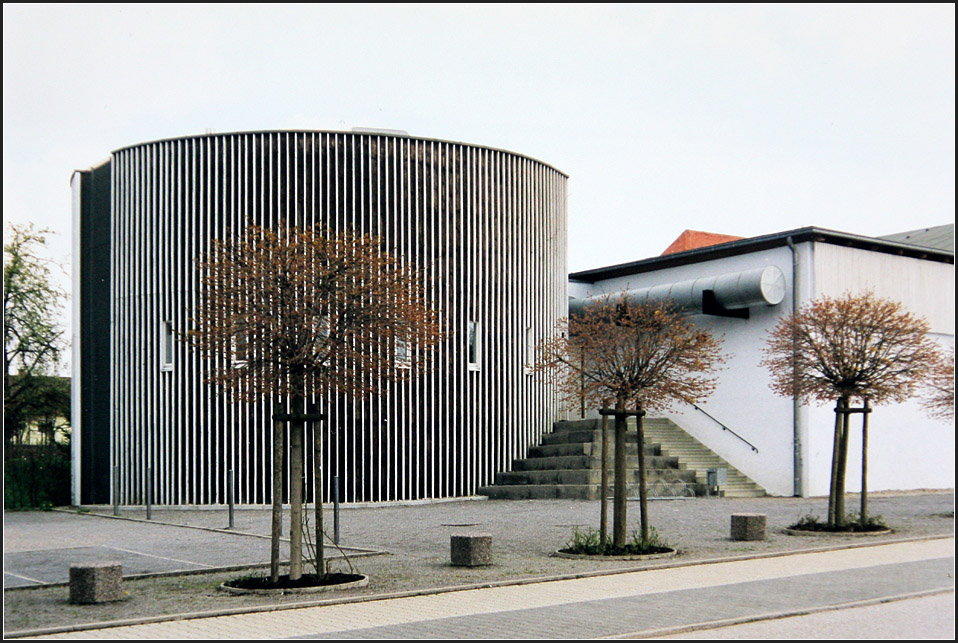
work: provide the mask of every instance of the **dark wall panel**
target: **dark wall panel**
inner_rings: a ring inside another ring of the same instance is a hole
[[[95,504],[110,502],[110,305],[111,264],[110,163],[81,173],[80,203],[81,215],[79,231],[81,283],[79,298],[81,344],[80,348],[81,406],[80,426],[82,431],[81,452],[81,502]]]

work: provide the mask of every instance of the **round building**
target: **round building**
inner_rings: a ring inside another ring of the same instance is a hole
[[[114,151],[106,163],[74,174],[74,502],[83,503],[198,505],[225,503],[232,474],[237,505],[269,503],[272,446],[268,405],[223,400],[204,380],[202,359],[181,338],[188,330],[199,293],[198,259],[214,240],[239,233],[248,225],[345,228],[380,236],[387,246],[428,271],[431,303],[440,311],[449,336],[439,351],[439,368],[421,378],[391,387],[378,397],[325,400],[329,418],[316,429],[324,432],[323,471],[327,490],[337,481],[342,501],[361,502],[468,496],[506,469],[550,428],[559,406],[549,385],[528,370],[535,346],[566,312],[566,174],[534,159],[499,149],[377,131],[329,132],[286,131],[205,135],[144,143]]]

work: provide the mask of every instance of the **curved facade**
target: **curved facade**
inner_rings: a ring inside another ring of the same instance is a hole
[[[270,500],[270,435],[267,405],[228,403],[204,383],[201,358],[173,337],[188,330],[200,283],[195,261],[215,239],[241,231],[249,223],[349,228],[382,236],[388,246],[429,270],[431,298],[452,334],[439,351],[439,368],[420,379],[391,388],[378,398],[325,400],[323,469],[328,489],[338,475],[343,501],[377,501],[468,496],[505,469],[549,428],[558,408],[551,389],[526,371],[532,348],[566,312],[566,176],[548,165],[510,152],[458,143],[371,132],[264,132],[210,135],[153,142],[117,150],[106,164],[74,175],[77,271],[74,369],[79,388],[75,395],[75,501],[85,503],[144,504],[149,489],[155,504],[210,504],[227,502],[228,471],[234,471],[237,504],[264,504]]]

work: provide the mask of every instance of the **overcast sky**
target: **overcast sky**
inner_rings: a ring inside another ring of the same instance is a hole
[[[272,129],[348,129],[359,126],[403,129],[412,135],[488,145],[532,156],[569,174],[569,269],[574,271],[659,255],[685,228],[749,236],[813,225],[870,236],[954,222],[955,208],[955,5],[925,6],[355,6],[48,6],[3,4],[3,202],[5,222],[33,222],[59,232],[50,252],[67,263],[70,249],[70,174],[103,161],[116,148],[155,139],[204,133]]]

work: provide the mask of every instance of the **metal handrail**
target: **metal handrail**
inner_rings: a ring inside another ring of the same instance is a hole
[[[750,447],[755,453],[759,453],[758,448],[733,430],[725,425],[703,409],[693,403],[691,406],[711,419],[716,423],[724,430],[729,432]]]

